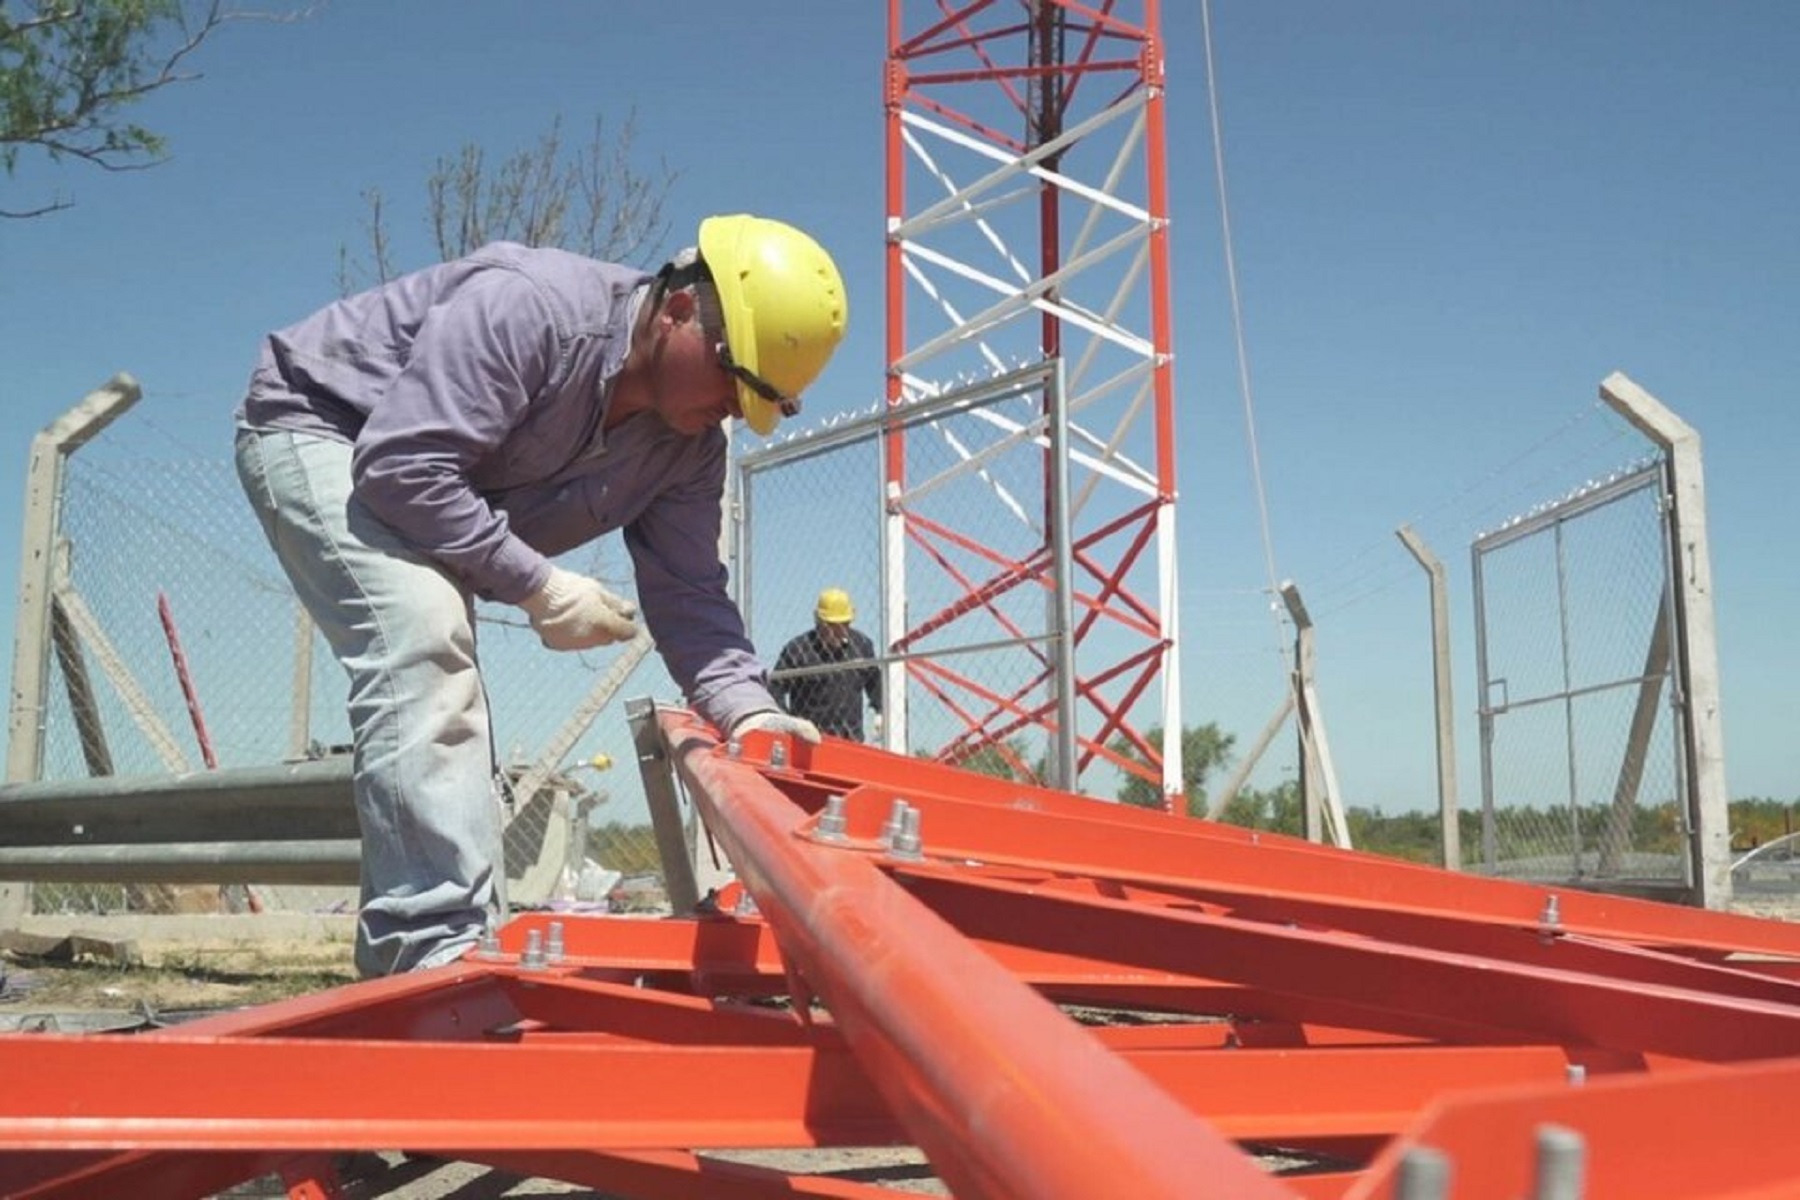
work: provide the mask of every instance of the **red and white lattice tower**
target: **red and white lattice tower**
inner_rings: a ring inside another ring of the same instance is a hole
[[[1101,764],[1141,779],[1170,803],[1181,791],[1173,402],[1162,51],[1157,1],[890,0],[885,84],[887,175],[887,401],[891,412],[1059,361],[1032,392],[925,424],[895,425],[886,444],[885,639],[897,663],[889,669],[890,745],[942,747],[937,757],[1055,778],[1073,789]]]

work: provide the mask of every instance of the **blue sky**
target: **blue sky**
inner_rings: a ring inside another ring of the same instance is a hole
[[[1298,581],[1319,624],[1320,692],[1347,800],[1390,808],[1425,807],[1434,798],[1425,580],[1392,533],[1410,520],[1451,568],[1463,793],[1475,796],[1474,683],[1469,538],[1644,449],[1594,402],[1599,380],[1621,369],[1686,417],[1706,438],[1729,776],[1733,794],[1800,795],[1790,693],[1800,662],[1789,624],[1800,600],[1789,477],[1800,436],[1800,88],[1800,8],[1786,3],[1215,3],[1213,35],[1232,230],[1277,575]],[[160,433],[225,456],[230,415],[260,336],[332,297],[339,245],[359,243],[364,189],[379,187],[395,207],[401,259],[422,263],[422,180],[435,159],[472,140],[502,153],[531,143],[559,111],[578,129],[593,115],[638,112],[640,157],[680,171],[668,210],[678,231],[713,211],[764,211],[808,228],[835,252],[853,298],[850,336],[815,392],[809,415],[866,406],[881,390],[883,4],[777,0],[756,4],[338,2],[299,24],[227,28],[200,57],[203,80],[156,96],[137,115],[171,139],[170,163],[123,176],[29,162],[0,186],[12,208],[60,191],[77,205],[51,218],[0,223],[0,453],[13,461],[0,495],[1,618],[11,627],[20,470],[31,434],[118,369],[140,378]],[[1198,3],[1165,4],[1181,474],[1184,690],[1189,719],[1216,719],[1248,743],[1273,707],[1281,684],[1232,338]]]

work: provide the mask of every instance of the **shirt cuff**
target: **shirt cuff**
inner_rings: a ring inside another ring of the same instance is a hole
[[[709,695],[695,698],[694,705],[701,716],[723,733],[727,733],[742,718],[758,711],[782,711],[766,688],[753,681],[743,681],[728,685]]]

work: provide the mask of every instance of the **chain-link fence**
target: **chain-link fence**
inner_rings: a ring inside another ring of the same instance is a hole
[[[1691,883],[1677,680],[1665,465],[1659,460],[1620,473],[1477,539],[1473,546],[1483,785],[1482,863],[1488,871],[1533,879],[1617,885],[1685,886]]]
[[[813,626],[812,599],[826,588],[843,588],[856,603],[857,625],[869,634],[886,691],[880,741],[889,748],[1024,780],[1058,780],[1061,729],[1073,727],[1073,674],[1062,661],[1072,588],[1058,568],[1054,459],[1047,458],[1046,397],[1055,373],[1039,366],[895,410],[879,411],[743,456],[739,579],[744,610],[756,644],[772,648],[804,634]],[[904,454],[904,487],[891,466]]]
[[[56,527],[60,562],[52,586],[54,636],[38,778],[49,782],[101,775],[139,776],[269,765],[348,752],[344,677],[297,604],[241,492],[230,455],[228,422],[221,420],[218,453],[149,453],[155,414],[133,411],[67,459]],[[478,604],[478,636],[498,759],[510,791],[505,810],[509,896],[514,905],[577,900],[628,907],[654,907],[661,899],[660,867],[621,702],[603,703],[619,693],[679,698],[647,640],[578,655],[549,655],[514,608]],[[37,883],[32,890],[35,912],[352,910],[355,887],[149,885]],[[600,577],[628,595],[631,575],[622,545],[610,538],[567,557],[563,565]]]

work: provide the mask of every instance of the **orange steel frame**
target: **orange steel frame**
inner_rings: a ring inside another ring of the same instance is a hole
[[[1800,1195],[1800,1174],[1781,1150],[1800,1071],[1800,926],[1469,876],[1010,783],[834,740],[814,749],[759,734],[728,746],[688,713],[656,715],[666,757],[738,874],[714,914],[667,920],[529,914],[504,927],[498,953],[141,1035],[0,1037],[0,1194],[11,1197],[198,1197],[275,1172],[297,1198],[331,1194],[333,1152],[397,1148],[483,1163],[632,1197],[872,1197],[893,1194],[864,1183],[722,1162],[700,1149],[918,1145],[958,1197],[1688,1197]],[[1271,1147],[1312,1161],[1304,1174],[1270,1175],[1255,1156]],[[1082,1024],[1069,1014],[1132,1013],[1132,1023]],[[555,921],[563,953],[540,962],[530,948],[550,942]],[[891,834],[897,801],[914,812]]]

